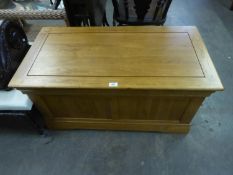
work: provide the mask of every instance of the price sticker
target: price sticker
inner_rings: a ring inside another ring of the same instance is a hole
[[[118,87],[118,82],[109,82],[109,87]]]

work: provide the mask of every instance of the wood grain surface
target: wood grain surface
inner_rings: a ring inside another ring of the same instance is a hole
[[[87,28],[68,28],[59,27],[55,28],[45,28],[41,31],[27,55],[9,85],[10,87],[29,88],[109,88],[109,82],[118,82],[118,89],[160,89],[183,90],[223,90],[223,87],[198,31],[195,27],[115,27],[105,28],[101,27]]]
[[[124,130],[154,131],[171,132],[189,132],[189,123],[204,99],[203,94],[196,95],[196,96],[179,93],[171,92],[167,94],[164,92],[155,93],[146,91],[116,90],[111,91],[101,90],[91,90],[71,92],[70,90],[55,90],[55,93],[52,88],[51,90],[42,91],[38,90],[32,91],[26,91],[26,92],[40,110],[45,118],[48,127],[52,129],[74,129],[78,128],[89,129],[101,129]]]
[[[82,33],[82,35],[75,35],[72,33],[60,34],[59,36],[56,34],[49,34],[46,41],[36,59],[28,74],[31,76],[59,76],[90,77],[159,77],[163,76],[168,77],[176,77],[180,76],[185,77],[203,77],[204,75],[194,50],[190,39],[187,33],[151,33],[147,34],[143,33],[123,33]],[[171,45],[171,43],[176,43],[176,45]]]

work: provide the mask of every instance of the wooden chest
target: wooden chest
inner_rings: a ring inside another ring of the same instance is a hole
[[[113,27],[73,28],[66,27],[62,28],[43,28],[8,86],[17,88],[28,94],[43,114],[49,129],[74,129],[78,128],[93,129],[126,130],[151,131],[174,132],[187,132],[193,117],[205,98],[215,91],[224,90],[205,46],[198,31],[195,27]]]

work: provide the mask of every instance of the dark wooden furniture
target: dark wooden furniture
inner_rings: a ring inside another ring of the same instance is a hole
[[[230,10],[233,10],[233,1],[230,8]]]
[[[48,127],[52,129],[73,129],[77,128],[94,129],[129,130],[175,132],[188,132],[193,117],[205,98],[216,91],[224,89],[205,46],[198,31],[195,27],[143,27],[124,27],[85,27],[43,28],[10,83],[10,87],[17,87],[29,96],[44,115]]]
[[[106,3],[107,0],[63,0],[67,15],[70,26],[108,26],[105,9]]]
[[[118,21],[119,25],[163,25],[166,19],[166,16],[172,0],[112,0],[112,1],[114,8],[114,12],[113,16],[114,22],[114,26]]]

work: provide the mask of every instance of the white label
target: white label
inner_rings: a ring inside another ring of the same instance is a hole
[[[118,82],[109,82],[109,87],[118,87]]]

